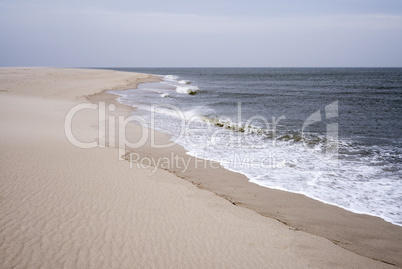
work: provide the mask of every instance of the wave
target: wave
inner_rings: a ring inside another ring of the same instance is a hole
[[[175,88],[177,93],[193,95],[197,93],[199,90],[199,88],[195,86],[179,86]]]
[[[304,132],[304,133],[300,130],[274,130],[267,128],[259,127],[261,126],[250,125],[243,122],[235,122],[228,118],[211,117],[203,116],[198,116],[199,119],[204,122],[213,126],[226,129],[230,131],[242,133],[246,135],[252,135],[259,136],[261,140],[271,140],[287,142],[292,143],[300,143],[307,147],[316,151],[323,151],[329,148],[338,147],[347,148],[351,146],[351,144],[345,141],[333,141],[329,139],[324,135],[314,134],[316,133]]]
[[[154,92],[158,93],[161,97],[166,98],[164,97],[169,97],[170,95],[169,93],[163,92],[157,89],[149,88],[142,88],[142,90],[153,92]]]
[[[175,75],[164,75],[163,78],[163,80],[170,81],[175,81],[175,82],[177,81],[179,77]]]
[[[179,80],[178,83],[181,84],[188,84],[186,85],[193,83],[191,81],[185,80]]]
[[[236,123],[229,119],[224,119],[220,118],[212,117],[201,116],[200,118],[205,122],[209,124],[213,125],[217,127],[221,127],[227,129],[238,132],[247,133],[261,134],[265,134],[268,132],[267,131],[261,128],[255,126],[249,125],[244,124],[246,123]]]
[[[199,92],[200,89],[197,86],[193,85],[189,85],[192,84],[192,81],[186,80],[179,80],[179,76],[173,75],[166,75],[162,77],[164,78],[162,83],[172,86],[176,88],[176,92],[182,94],[186,94],[193,95]]]

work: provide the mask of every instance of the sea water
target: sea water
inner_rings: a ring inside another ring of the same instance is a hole
[[[314,199],[341,207],[354,212],[374,215],[398,225],[402,224],[402,68],[396,68],[123,68],[118,70],[156,74],[164,80],[160,83],[147,83],[139,85],[139,89],[120,91],[120,102],[134,106],[147,121],[152,123],[152,127],[172,135],[172,140],[182,145],[190,155],[219,162],[227,169],[242,173],[254,183],[265,187],[303,194]]]

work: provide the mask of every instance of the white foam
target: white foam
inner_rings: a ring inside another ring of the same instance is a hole
[[[175,81],[175,82],[177,81],[179,77],[175,75],[165,75],[164,77],[163,75],[163,80],[170,81]]]
[[[189,94],[191,95],[197,93],[199,90],[199,88],[195,86],[180,86],[176,87],[176,92],[182,94]]]
[[[191,84],[191,81],[185,80],[179,80],[178,83],[181,84]]]
[[[193,83],[192,82],[188,80],[179,80],[179,77],[175,75],[166,75],[164,76],[163,77],[163,81],[160,83],[167,85],[172,86],[176,88],[176,92],[180,94],[187,94],[191,95],[196,94],[199,90],[200,89],[196,86],[192,85],[188,85]]]

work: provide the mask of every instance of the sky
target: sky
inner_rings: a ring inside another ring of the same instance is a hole
[[[125,0],[0,0],[0,67],[27,66],[72,67],[402,67],[402,0],[267,0],[204,0],[200,1],[182,0],[133,1]]]

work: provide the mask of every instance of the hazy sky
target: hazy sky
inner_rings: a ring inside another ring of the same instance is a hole
[[[174,0],[142,1],[116,0],[112,1],[98,0],[0,0],[0,66],[46,66],[69,67],[345,67],[367,67],[371,66],[388,67],[402,67],[402,0],[287,0],[283,1],[259,0]]]

